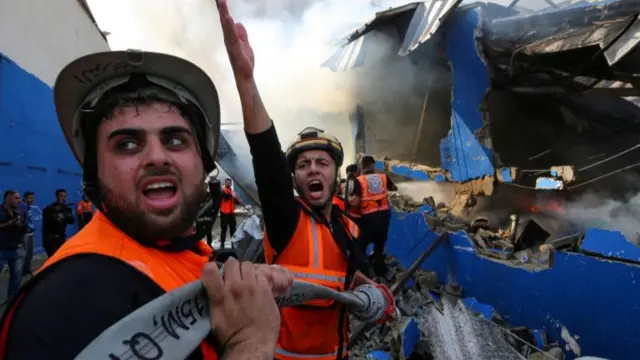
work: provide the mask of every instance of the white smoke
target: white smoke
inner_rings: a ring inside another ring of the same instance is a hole
[[[397,183],[398,191],[400,194],[409,196],[416,202],[421,203],[424,198],[431,196],[435,199],[436,204],[442,202],[449,205],[455,194],[454,184],[450,183],[437,183],[433,181],[422,182],[416,181],[409,181],[407,182]]]
[[[622,232],[628,240],[640,246],[640,193],[630,197],[624,201],[620,201],[600,196],[592,193],[587,193],[575,201],[566,204],[564,210],[565,210],[564,217],[577,224],[586,228],[601,228],[603,229]]]
[[[284,148],[303,127],[314,126],[327,129],[343,143],[347,162],[354,157],[353,133],[348,114],[355,108],[354,85],[349,73],[335,73],[319,66],[336,50],[335,42],[374,16],[375,12],[410,1],[339,0],[230,0],[230,8],[235,20],[245,23],[256,58],[255,76],[265,104],[274,121]],[[223,42],[215,0],[109,0],[89,0],[92,10],[102,30],[110,32],[108,39],[112,49],[136,48],[173,54],[190,60],[205,70],[213,80],[219,90],[224,123],[241,123],[242,119],[238,96]],[[371,93],[369,97],[399,95],[387,93]],[[234,126],[241,133],[242,126]]]

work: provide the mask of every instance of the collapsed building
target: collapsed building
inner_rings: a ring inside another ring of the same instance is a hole
[[[353,358],[478,359],[573,359],[585,355],[616,359],[633,358],[640,341],[634,335],[640,328],[640,312],[636,304],[640,260],[636,224],[623,230],[605,220],[622,213],[637,220],[637,203],[627,199],[639,191],[637,178],[640,126],[638,41],[640,0],[603,1],[515,0],[502,4],[487,2],[461,5],[459,0],[414,2],[383,11],[348,36],[338,51],[323,64],[334,71],[348,71],[359,78],[363,91],[377,88],[398,96],[363,97],[351,116],[357,153],[376,156],[378,170],[388,172],[400,181],[454,183],[454,196],[449,203],[438,204],[426,193],[419,199],[392,195],[393,211],[386,252],[396,271],[386,280],[391,286],[426,251],[432,252],[398,292],[400,318],[394,325],[370,330],[351,348]],[[571,208],[594,204],[575,202],[586,194],[619,204],[597,213],[601,223],[580,222],[568,215]],[[240,247],[247,258],[259,260],[260,245],[256,243]],[[431,248],[445,232],[449,239]],[[354,333],[361,328],[353,323]]]

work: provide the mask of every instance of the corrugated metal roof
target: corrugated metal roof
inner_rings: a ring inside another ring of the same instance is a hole
[[[447,16],[460,4],[462,0],[443,0],[437,1],[434,0],[430,1],[424,1],[417,6],[404,39],[402,46],[399,52],[399,56],[405,56],[410,52],[414,50],[421,44],[428,40],[437,30]]]
[[[371,31],[397,20],[409,12],[413,12],[398,55],[405,56],[432,37],[447,16],[460,4],[463,0],[427,0],[408,4],[377,13],[374,18],[346,37],[344,45],[321,66],[329,68],[333,71],[345,71],[363,65],[365,53],[365,35]]]

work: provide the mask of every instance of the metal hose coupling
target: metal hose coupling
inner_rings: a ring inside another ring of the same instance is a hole
[[[348,307],[349,313],[355,317],[360,321],[365,322],[375,322],[382,318],[385,314],[385,310],[388,306],[387,302],[382,292],[374,286],[369,284],[365,284],[357,287],[351,292],[342,294],[357,298],[362,305],[349,305]]]

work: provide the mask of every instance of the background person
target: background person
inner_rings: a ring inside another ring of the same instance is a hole
[[[19,289],[21,282],[24,253],[24,237],[27,232],[27,228],[26,224],[27,214],[26,209],[20,205],[20,197],[19,193],[13,190],[8,190],[4,192],[2,207],[0,207],[0,272],[6,263],[9,268],[9,281],[7,293],[7,299],[10,299]]]
[[[62,245],[66,239],[66,231],[67,225],[75,223],[75,221],[71,207],[66,204],[67,192],[65,189],[59,189],[55,191],[56,201],[46,207],[43,211],[43,226],[42,230],[43,234],[43,246],[48,257],[51,257]]]

